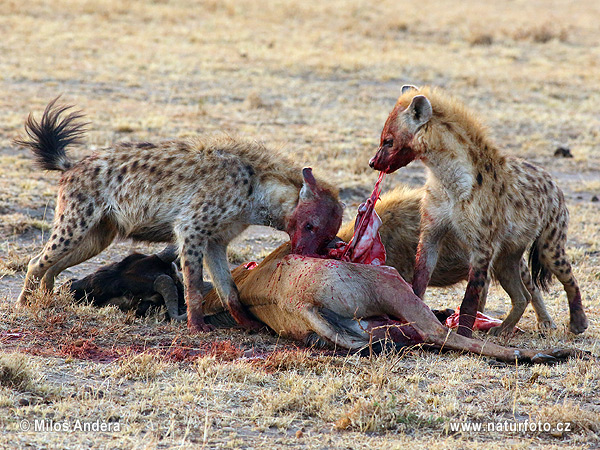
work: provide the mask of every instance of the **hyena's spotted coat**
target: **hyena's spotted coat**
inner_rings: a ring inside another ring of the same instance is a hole
[[[571,332],[581,333],[589,326],[582,305],[580,291],[565,252],[568,212],[562,192],[546,171],[517,158],[503,156],[487,136],[485,130],[463,105],[434,89],[405,86],[382,131],[380,148],[369,164],[376,169],[392,172],[416,159],[422,160],[428,169],[426,192],[422,205],[421,231],[413,283],[414,292],[422,298],[437,259],[440,241],[450,229],[469,247],[470,267],[469,279],[461,310],[458,332],[470,337],[477,308],[484,304],[491,271],[513,300],[513,309],[497,331],[512,329],[522,315],[530,296],[526,285],[532,286],[523,259],[524,252],[531,246],[530,257],[533,279],[543,288],[553,273],[564,286],[569,302]]]
[[[52,101],[38,124],[30,115],[26,125],[30,140],[17,142],[32,149],[43,169],[62,171],[52,233],[42,252],[30,261],[23,290],[18,301],[23,304],[40,279],[43,289],[51,290],[56,276],[61,272],[98,254],[117,237],[154,242],[175,242],[179,245],[188,314],[188,327],[192,330],[210,329],[203,321],[201,288],[203,284],[202,265],[205,261],[222,300],[239,323],[249,327],[258,325],[245,312],[239,301],[237,289],[229,272],[226,255],[227,244],[250,224],[267,225],[289,232],[296,251],[306,254],[321,252],[340,227],[342,211],[336,191],[327,185],[317,184],[309,168],[302,170],[260,144],[240,142],[229,138],[188,141],[121,143],[71,164],[65,153],[66,146],[79,140],[83,131],[77,112],[61,119],[66,107],[55,107]]]

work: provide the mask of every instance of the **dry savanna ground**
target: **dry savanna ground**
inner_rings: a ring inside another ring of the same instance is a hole
[[[211,0],[196,2],[181,0],[131,1],[5,0],[0,5],[0,283],[0,447],[55,448],[463,448],[598,447],[600,437],[600,375],[597,359],[577,360],[554,366],[504,366],[476,356],[411,352],[363,358],[305,349],[272,336],[225,330],[191,338],[183,325],[163,322],[159,314],[142,320],[115,310],[72,305],[66,293],[39,298],[35,309],[13,311],[28,259],[42,248],[52,219],[58,176],[35,169],[28,153],[11,145],[30,110],[40,114],[47,102],[59,94],[86,112],[90,125],[85,146],[71,150],[79,158],[118,140],[152,140],[206,133],[225,133],[264,141],[338,184],[347,206],[347,220],[377,179],[366,163],[377,146],[379,133],[403,83],[442,85],[475,109],[506,153],[521,156],[548,169],[564,188],[571,214],[568,250],[583,291],[591,328],[581,336],[568,335],[566,297],[556,281],[544,298],[559,329],[542,337],[535,330],[535,319],[530,307],[519,325],[526,331],[508,342],[528,347],[575,346],[599,356],[600,284],[600,51],[600,3],[594,0],[568,1],[517,0],[498,2],[423,0],[419,2]],[[256,228],[237,240],[230,250],[232,263],[261,258],[286,238],[284,234]],[[451,431],[452,422],[499,422],[550,422],[553,431]],[[22,431],[23,420],[74,424],[76,420],[112,424],[112,432]],[[88,273],[107,262],[118,260],[135,248],[127,241],[62,275],[58,282]],[[446,289],[430,289],[427,300],[433,306],[456,307],[465,285]],[[401,183],[419,185],[424,181],[422,165],[415,164],[386,178],[385,190]],[[494,285],[488,302],[490,314],[501,317],[510,307],[506,294]],[[573,158],[554,157],[558,146],[569,147]],[[570,431],[557,432],[558,422],[570,422]],[[145,253],[158,247],[136,246]]]

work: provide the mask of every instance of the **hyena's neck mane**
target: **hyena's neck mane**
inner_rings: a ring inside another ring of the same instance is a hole
[[[271,226],[280,229],[284,229],[298,202],[299,194],[303,184],[302,169],[279,152],[268,148],[258,142],[250,142],[227,137],[204,139],[197,139],[192,146],[197,150],[205,153],[218,152],[228,153],[240,159],[250,172],[252,180],[250,200],[252,204],[250,222],[254,224]],[[338,198],[338,190],[318,179],[319,188],[329,191],[334,199]]]
[[[425,125],[420,141],[424,144],[423,160],[432,173],[449,192],[457,200],[463,200],[469,198],[473,187],[477,182],[478,176],[482,171],[489,172],[503,164],[504,158],[500,154],[494,142],[489,138],[487,130],[469,109],[465,105],[436,89],[425,88],[417,92],[428,98],[432,106],[433,114],[429,123]]]
[[[252,204],[250,222],[254,224],[272,226],[279,229],[283,229],[287,218],[292,212],[298,201],[298,195],[303,183],[301,168],[277,151],[268,148],[261,143],[254,141],[245,141],[226,136],[204,140],[200,138],[194,142],[194,149],[205,153],[218,152],[230,154],[239,159],[251,176],[251,183],[249,200]]]
[[[279,152],[268,148],[260,142],[237,139],[227,136],[222,137],[200,138],[196,138],[193,142],[192,148],[196,151],[202,152],[207,154],[215,152],[227,153],[236,157],[242,162],[252,169],[252,175],[254,175],[260,180],[271,177],[277,178],[284,183],[292,185],[299,190],[303,181],[300,168],[295,164]]]

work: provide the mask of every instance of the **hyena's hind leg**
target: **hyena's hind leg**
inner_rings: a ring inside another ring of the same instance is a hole
[[[90,229],[66,255],[49,268],[41,281],[41,286],[48,290],[53,286],[55,278],[63,271],[89,259],[97,255],[109,246],[117,235],[117,231],[113,224],[108,220],[103,220]]]
[[[547,310],[543,298],[539,289],[533,283],[529,269],[523,257],[521,260],[520,269],[521,277],[524,284],[531,297],[531,303],[537,318],[537,326],[540,331],[543,331],[557,328],[553,320]]]
[[[207,332],[214,329],[213,325],[208,324],[204,321],[202,288],[203,284],[203,260],[206,247],[206,239],[197,234],[188,232],[190,226],[185,226],[181,230],[175,229],[178,241],[182,243],[180,253],[180,262],[183,276],[184,294],[187,310],[187,328],[192,332]]]
[[[18,300],[18,305],[25,305],[32,292],[39,287],[46,291],[52,291],[54,284],[54,279],[59,273],[96,255],[106,248],[112,241],[117,233],[113,224],[108,219],[102,220],[102,211],[92,205],[86,211],[90,212],[83,218],[79,218],[81,211],[77,210],[69,210],[68,205],[55,222],[52,230],[51,237],[40,254],[33,258],[29,263],[24,285]]]
[[[567,222],[566,210],[555,223],[545,229],[533,245],[531,259],[534,279],[538,278],[542,287],[549,279],[548,271],[554,274],[563,285],[567,295],[570,313],[570,331],[576,334],[584,333],[588,326],[588,321],[583,308],[581,294],[579,287],[572,270],[571,264],[565,250]]]

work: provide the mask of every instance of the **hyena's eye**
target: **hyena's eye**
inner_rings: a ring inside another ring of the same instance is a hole
[[[383,142],[383,146],[386,147],[392,147],[393,145],[393,139],[387,139]]]
[[[305,226],[305,230],[310,231],[311,231],[315,228],[314,227],[311,223],[307,223]]]

